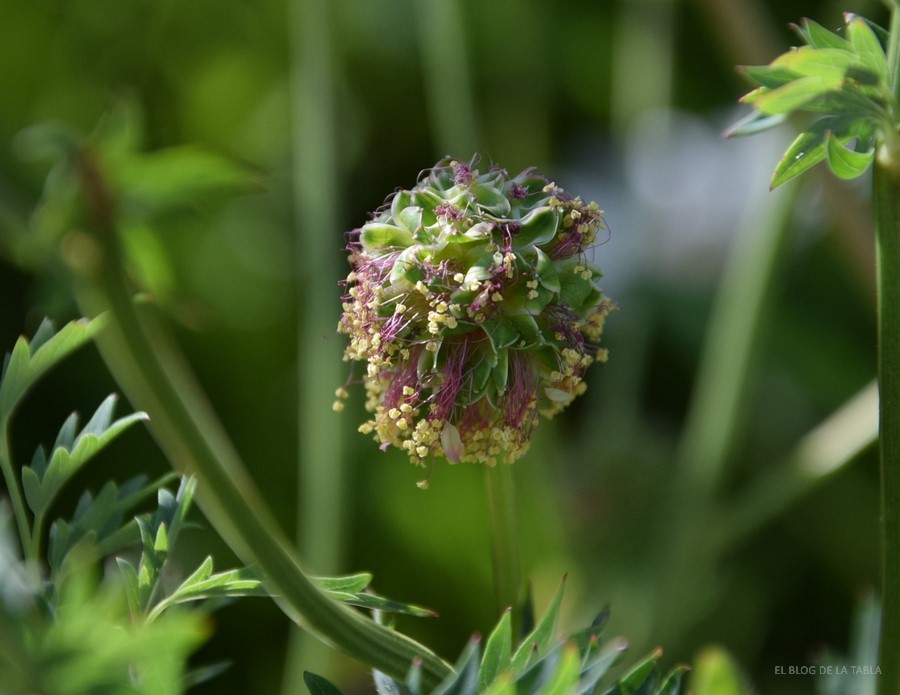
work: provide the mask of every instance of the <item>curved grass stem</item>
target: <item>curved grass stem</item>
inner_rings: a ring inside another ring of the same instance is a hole
[[[500,463],[495,466],[485,468],[487,491],[491,529],[491,547],[495,595],[499,612],[511,607],[513,634],[517,635],[521,624],[522,606],[522,586],[520,560],[515,511],[514,484],[511,465]]]
[[[114,223],[114,203],[99,169],[90,152],[82,152],[78,162],[84,196],[91,219],[91,234],[72,235],[68,244],[81,280],[79,300],[87,313],[110,311],[112,322],[100,343],[102,353],[115,377],[133,403],[151,415],[151,430],[175,468],[198,475],[198,503],[213,526],[244,562],[259,567],[268,587],[285,614],[327,643],[354,658],[392,676],[403,679],[414,659],[421,659],[423,679],[432,687],[452,671],[448,665],[428,649],[397,632],[393,632],[325,596],[301,569],[299,562],[194,378],[185,361],[155,311],[137,311]]]

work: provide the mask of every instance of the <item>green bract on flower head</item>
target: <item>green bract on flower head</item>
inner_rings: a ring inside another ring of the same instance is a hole
[[[451,462],[513,462],[526,451],[540,414],[551,417],[586,389],[582,379],[588,366],[607,357],[599,345],[605,319],[612,306],[596,284],[601,272],[585,261],[585,253],[606,229],[599,206],[572,196],[530,169],[513,178],[496,166],[482,175],[474,166],[446,159],[422,174],[415,188],[397,191],[369,223],[350,233],[350,266],[339,329],[349,337],[345,360],[366,361],[367,408],[374,416],[360,427],[362,433],[372,433],[385,449],[391,444],[406,450],[414,464],[442,454]]]

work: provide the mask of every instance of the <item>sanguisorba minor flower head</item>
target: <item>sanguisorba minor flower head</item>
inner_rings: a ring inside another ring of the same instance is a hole
[[[601,272],[586,261],[586,252],[606,229],[602,212],[595,203],[586,204],[530,169],[513,178],[496,166],[482,175],[472,163],[444,160],[423,173],[413,189],[397,191],[368,223],[350,233],[350,266],[339,329],[350,338],[344,359],[365,362],[366,407],[374,416],[359,429],[374,436],[384,449],[392,444],[405,450],[415,464],[443,455],[451,462],[513,462],[526,451],[541,415],[552,417],[586,389],[582,380],[589,364],[606,361],[606,351],[599,347],[604,321],[612,305],[596,285]],[[339,387],[335,409],[342,409],[346,390]]]

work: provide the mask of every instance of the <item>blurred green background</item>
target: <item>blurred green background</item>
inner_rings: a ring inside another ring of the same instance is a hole
[[[435,466],[427,492],[414,486],[424,473],[355,432],[363,413],[359,391],[342,414],[331,412],[334,388],[347,378],[337,334],[343,234],[445,153],[467,160],[474,152],[515,172],[531,165],[607,211],[611,238],[595,250],[605,290],[620,306],[606,328],[611,361],[588,376],[589,390],[559,421],[541,427],[531,453],[515,467],[523,551],[539,607],[568,572],[566,624],[577,627],[611,601],[613,633],[628,636],[636,653],[661,644],[670,663],[690,661],[702,645],[720,642],[734,653],[761,693],[812,693],[813,678],[776,676],[774,667],[809,664],[825,647],[846,651],[852,612],[861,594],[878,589],[877,468],[871,450],[726,545],[713,546],[718,516],[692,513],[707,503],[726,510],[761,477],[785,465],[796,442],[874,377],[874,299],[866,183],[767,192],[767,182],[791,128],[746,141],[723,141],[721,131],[743,113],[735,100],[748,89],[732,65],[766,62],[797,40],[786,25],[807,15],[834,29],[847,9],[884,22],[879,2],[795,0],[574,0],[549,4],[537,0],[223,1],[35,0],[6,2],[0,27],[0,295],[0,345],[7,349],[46,314],[61,322],[78,315],[65,275],[55,264],[32,263],[19,243],[47,171],[17,155],[15,134],[37,121],[65,121],[88,133],[117,100],[132,99],[144,115],[148,149],[194,142],[254,167],[265,182],[259,192],[205,203],[165,216],[152,231],[157,294],[219,413],[284,527],[298,534],[307,566],[317,573],[371,570],[378,592],[437,609],[438,620],[401,620],[401,628],[453,658],[472,632],[487,632],[494,620],[482,472],[476,466]],[[292,644],[288,621],[268,602],[247,598],[214,615],[216,633],[196,660],[233,659],[230,672],[196,692],[277,692],[291,667],[310,668],[350,687],[368,680],[361,668],[306,644]],[[737,396],[733,419],[692,422],[689,409],[726,260],[752,277],[758,260],[745,248],[777,227],[770,278],[758,312],[733,297],[732,334],[759,318],[746,364],[719,342],[714,386]],[[70,410],[90,411],[114,386],[95,351],[85,351],[45,382],[18,419],[18,453],[48,440]],[[129,433],[76,481],[85,486],[168,467],[148,433]],[[236,561],[209,530],[195,532],[181,549],[187,559],[213,550],[220,568]],[[717,471],[708,486],[691,437],[715,439],[718,426],[728,434],[709,465]]]

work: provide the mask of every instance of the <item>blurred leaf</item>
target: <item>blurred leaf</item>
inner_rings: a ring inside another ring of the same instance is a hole
[[[360,240],[363,246],[367,251],[376,253],[393,249],[409,247],[415,243],[413,236],[408,230],[389,224],[372,222],[363,226],[360,236]]]
[[[532,209],[520,222],[520,229],[513,237],[513,248],[522,248],[529,245],[538,245],[543,244],[553,239],[556,234],[559,223],[559,213],[553,208],[548,206]]]
[[[823,77],[814,75],[800,78],[775,89],[767,91],[749,101],[758,110],[768,115],[786,114],[796,110],[814,100],[820,96],[839,87],[842,77]]]
[[[580,675],[580,660],[577,648],[573,645],[568,645],[563,649],[561,659],[552,678],[541,690],[542,695],[568,695],[574,691]]]
[[[510,666],[512,651],[511,609],[507,609],[487,640],[480,667],[479,680],[479,689],[484,690],[502,673]]]
[[[692,692],[696,695],[750,695],[750,690],[745,687],[737,667],[730,656],[723,648],[716,646],[710,646],[701,651],[695,659],[693,671],[690,682]]]
[[[0,421],[9,418],[22,396],[50,369],[75,350],[93,338],[106,323],[105,315],[91,320],[79,320],[68,323],[58,332],[53,332],[53,324],[47,318],[43,321],[31,343],[22,336],[16,343],[12,353],[7,354],[0,379]]]
[[[833,133],[828,133],[826,140],[827,161],[832,172],[841,179],[850,180],[858,177],[865,173],[873,161],[875,156],[874,148],[866,152],[857,152],[846,148]]]
[[[680,695],[682,682],[684,677],[691,669],[685,665],[681,665],[674,668],[666,677],[654,693],[654,695]]]
[[[548,608],[535,627],[524,639],[513,655],[511,663],[513,669],[521,669],[532,656],[533,651],[539,654],[547,649],[555,631],[558,620],[561,601],[565,586],[565,579],[564,579],[552,600]]]
[[[830,132],[841,132],[849,125],[845,119],[834,117],[825,117],[813,124],[805,131],[799,134],[785,153],[776,168],[770,185],[773,189],[802,174],[820,162],[826,159],[827,155],[825,139]]]
[[[865,67],[875,73],[882,82],[886,83],[888,79],[888,70],[885,52],[875,34],[866,21],[859,17],[855,17],[847,23],[847,34],[855,54]]]
[[[307,671],[304,671],[303,678],[306,685],[311,695],[344,695],[341,691],[327,679]]]
[[[804,18],[799,27],[794,27],[805,41],[814,48],[832,48],[844,50],[850,50],[851,46],[850,42],[837,34],[828,30],[820,24],[808,18]]]
[[[338,591],[350,593],[357,593],[362,591],[372,582],[372,576],[370,573],[362,572],[356,574],[337,577],[317,577],[313,578],[313,582],[317,584],[322,590],[329,591]]]
[[[139,212],[154,212],[167,210],[176,206],[195,205],[199,200],[212,195],[248,190],[260,185],[259,177],[247,167],[219,154],[194,146],[178,146],[125,159],[109,172],[124,204]]]
[[[262,583],[249,569],[236,569],[213,574],[213,558],[209,555],[201,565],[170,594],[154,605],[147,617],[148,622],[155,620],[172,606],[195,601],[220,598],[253,596],[262,597],[269,596]]]
[[[433,691],[433,695],[476,695],[478,691],[478,673],[479,669],[480,641],[477,637],[470,640],[455,666],[455,672],[451,674]]]

